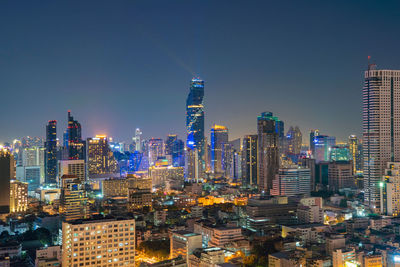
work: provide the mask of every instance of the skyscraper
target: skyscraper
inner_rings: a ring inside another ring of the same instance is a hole
[[[141,136],[142,134],[141,130],[138,127],[135,132],[135,136],[132,139],[135,145],[135,150],[141,152],[142,152]]]
[[[197,166],[195,169],[191,168],[192,170],[196,169],[196,174],[188,170],[188,176],[194,176],[187,178],[192,178],[200,176],[205,167],[204,160],[205,145],[204,136],[204,107],[203,103],[204,91],[204,81],[195,78],[191,80],[190,91],[186,103],[186,123],[187,139],[186,144],[187,148],[192,151],[188,151],[188,165],[193,166],[193,167]]]
[[[314,142],[313,140],[314,148],[313,155],[316,160],[316,164],[322,161],[329,161],[331,148],[336,144],[336,138],[331,136],[323,135],[319,135],[314,137]]]
[[[258,135],[247,135],[243,138],[242,159],[242,183],[246,185],[257,185],[258,181],[257,175],[258,175],[257,171],[258,165],[257,159],[258,147]]]
[[[313,158],[315,158],[314,152],[315,150],[315,137],[319,135],[319,130],[317,129],[313,130],[310,130],[310,134],[309,147],[310,152]]]
[[[165,143],[165,155],[172,155],[173,151],[173,147],[174,143],[177,139],[177,135],[171,135],[171,134],[167,136]]]
[[[353,164],[353,171],[355,175],[358,171],[362,171],[362,145],[359,141],[356,135],[350,135],[348,141],[349,148],[351,156],[352,156]]]
[[[150,166],[153,166],[159,158],[161,158],[165,156],[164,149],[164,141],[161,139],[156,138],[152,138],[149,140],[148,147],[148,154],[149,162]]]
[[[12,154],[9,150],[4,149],[0,149],[0,214],[5,214],[10,212],[10,180],[14,178],[15,174],[14,169],[14,158]]]
[[[224,144],[228,144],[228,131],[227,127],[221,125],[217,125],[215,123],[211,129],[211,134],[210,138],[211,142],[211,167],[215,175],[216,174],[222,174],[222,152]]]
[[[178,139],[173,143],[172,150],[172,156],[173,166],[176,167],[182,167],[185,165],[184,148],[184,143],[182,140]]]
[[[301,151],[302,139],[302,134],[298,126],[293,127],[291,126],[288,131],[286,135],[286,143],[285,141],[286,147],[286,154],[291,155],[299,155]]]
[[[57,128],[57,121],[55,120],[51,120],[46,127],[46,136],[45,147],[46,151],[45,156],[45,180],[46,184],[57,184]]]
[[[73,160],[78,159],[85,159],[85,144],[83,140],[81,138],[81,124],[71,116],[70,111],[68,111],[68,126],[67,130],[68,146],[68,158]]]
[[[279,169],[279,144],[280,120],[276,117],[274,117],[272,112],[264,112],[257,118],[258,138],[258,176],[259,180],[258,183],[259,189],[264,190],[268,195],[272,187],[272,183]]]
[[[115,173],[118,171],[117,163],[111,150],[108,144],[108,141],[106,136],[97,135],[95,138],[87,138],[87,163],[88,173],[90,177],[93,177],[99,175]]]
[[[364,176],[364,199],[366,204],[373,208],[379,209],[379,183],[383,174],[387,162],[395,162],[400,160],[400,83],[400,70],[378,70],[374,64],[370,64],[367,71],[365,71],[365,79],[363,91],[363,132]]]

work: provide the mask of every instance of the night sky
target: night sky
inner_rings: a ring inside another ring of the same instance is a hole
[[[176,133],[184,140],[185,126],[185,104],[191,78],[196,75],[205,80],[205,112],[207,137],[212,123],[227,125],[232,139],[256,132],[256,116],[263,111],[271,111],[285,122],[286,130],[291,125],[299,125],[303,133],[303,142],[306,144],[309,128],[318,128],[324,134],[333,135],[344,141],[349,134],[361,134],[361,91],[368,55],[383,69],[400,69],[400,1],[394,1],[222,1],[154,0],[132,1],[0,1],[0,90],[1,94],[0,143],[25,136],[44,136],[47,120],[59,120],[58,135],[60,139],[66,127],[67,110],[71,109],[73,115],[82,125],[84,137],[105,133],[121,141],[130,140],[136,127],[141,127],[144,137],[164,137],[169,133]]]

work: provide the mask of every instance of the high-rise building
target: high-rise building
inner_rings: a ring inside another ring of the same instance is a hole
[[[310,131],[310,132],[309,149],[311,154],[314,159],[315,157],[314,153],[315,151],[315,137],[319,135],[319,130],[317,129],[313,130]]]
[[[172,148],[172,162],[174,167],[184,167],[185,165],[185,158],[184,143],[182,140],[178,139],[173,143]]]
[[[62,266],[90,266],[94,267],[113,266],[135,266],[135,223],[134,219],[127,219],[119,218],[105,217],[103,218],[95,218],[84,220],[79,220],[68,222],[63,222],[62,227],[62,246],[63,250],[62,257]],[[85,240],[90,237],[90,241]]]
[[[30,146],[32,147],[27,147],[22,150],[22,165],[16,167],[16,178],[21,181],[28,182],[29,187],[29,191],[33,191],[40,186],[40,184],[44,183],[45,179],[45,158],[46,150],[44,147]]]
[[[293,166],[288,168],[280,168],[273,182],[273,187],[271,190],[271,195],[282,196],[309,195],[310,194],[311,188],[311,174],[310,169],[306,168],[296,167],[298,166]]]
[[[82,183],[86,181],[86,165],[84,160],[59,160],[58,165],[58,174],[60,178],[64,175],[73,175],[77,177]]]
[[[379,184],[380,190],[380,207],[381,213],[387,215],[396,217],[400,215],[400,162],[388,162],[387,165],[383,179]]]
[[[60,214],[62,215],[63,219],[67,221],[87,218],[89,214],[89,209],[87,201],[88,200],[86,192],[83,185],[78,177],[74,175],[63,175],[61,178],[61,184],[60,207]]]
[[[141,136],[142,134],[141,130],[138,127],[135,132],[135,136],[132,139],[135,145],[135,150],[141,152],[142,152]]]
[[[228,144],[228,131],[227,127],[220,125],[218,125],[214,124],[211,129],[211,134],[210,138],[211,142],[211,167],[214,173],[217,174],[222,174],[222,152],[224,144]]]
[[[170,165],[165,165],[163,166],[151,166],[149,169],[149,176],[152,180],[153,187],[159,187],[167,189],[182,190],[183,185],[184,181],[184,167],[174,167]]]
[[[173,151],[173,148],[174,144],[177,140],[177,135],[173,135],[171,134],[167,136],[165,143],[165,155],[172,155]]]
[[[149,140],[148,147],[148,154],[149,162],[150,166],[151,166],[155,165],[156,161],[161,158],[163,158],[165,154],[164,151],[164,141],[161,139],[156,138],[152,138]]]
[[[242,158],[241,153],[241,142],[240,138],[228,142],[224,144],[222,148],[222,170],[224,174],[224,176],[231,179],[236,182],[240,179],[241,175],[241,169],[242,167],[241,162]]]
[[[81,124],[71,116],[70,111],[68,111],[68,126],[67,130],[68,144],[68,158],[73,160],[76,159],[85,159],[85,144],[81,137]]]
[[[275,178],[275,176],[278,172],[279,166],[279,133],[280,129],[279,126],[281,121],[276,117],[273,116],[272,112],[265,112],[260,115],[257,120],[258,130],[258,180],[259,178],[258,184],[259,188],[269,194],[272,187],[272,183]]]
[[[373,208],[379,208],[379,183],[383,174],[387,162],[393,162],[400,161],[400,84],[400,70],[378,70],[374,64],[370,64],[367,71],[365,71],[365,79],[363,91],[363,129],[364,181],[364,199],[366,204]]]
[[[333,191],[337,191],[341,189],[348,188],[355,188],[355,179],[353,174],[352,165],[352,161],[333,161],[329,163],[328,170],[328,180],[329,190]]]
[[[87,164],[88,172],[89,176],[93,176],[100,175],[109,174],[117,172],[118,167],[112,151],[109,146],[108,141],[106,136],[98,135],[94,138],[87,138]]]
[[[11,180],[10,185],[10,212],[13,213],[22,213],[27,211],[28,203],[28,183],[22,182],[15,180]]]
[[[257,160],[258,154],[258,135],[247,135],[243,137],[242,160],[242,183],[246,185],[252,186],[258,184],[258,176],[257,178],[258,172],[257,173],[258,164]]]
[[[286,135],[285,145],[286,147],[286,154],[289,155],[299,155],[301,151],[302,139],[302,134],[298,126],[293,127],[291,126],[288,131]]]
[[[314,149],[313,153],[315,160],[316,158],[316,163],[318,163],[322,161],[329,161],[330,159],[330,153],[331,149],[336,143],[336,138],[331,136],[321,135],[319,135],[314,137],[314,142],[313,140],[314,145]]]
[[[46,138],[45,147],[46,151],[45,156],[45,180],[46,184],[57,184],[57,129],[56,131],[57,125],[57,121],[55,120],[51,120],[46,127]]]
[[[340,144],[338,144],[331,147],[330,150],[329,160],[332,161],[352,161],[352,156],[348,145]]]
[[[204,107],[203,103],[204,91],[204,81],[197,79],[192,79],[190,86],[190,91],[187,98],[186,105],[186,124],[187,138],[186,145],[189,150],[194,151],[188,154],[193,156],[187,159],[191,161],[190,165],[199,167],[199,173],[201,174],[205,167],[204,160],[205,147],[204,124]],[[199,162],[192,162],[196,160]],[[188,178],[194,178],[193,176]]]
[[[14,166],[14,157],[10,151],[5,149],[0,149],[0,214],[6,214],[10,212],[10,180],[14,179],[15,175]]]

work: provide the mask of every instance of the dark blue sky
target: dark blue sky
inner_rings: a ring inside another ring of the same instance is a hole
[[[256,117],[261,111],[271,110],[285,122],[286,126],[299,125],[305,136],[310,128],[319,128],[323,134],[334,135],[343,140],[350,134],[361,132],[361,93],[363,72],[367,65],[367,56],[371,55],[380,68],[400,68],[400,6],[398,1],[209,1],[144,1],[0,1],[0,90],[1,94],[0,141],[7,141],[27,135],[44,137],[45,125],[51,118],[59,121],[59,138],[66,125],[67,110],[71,109],[74,117],[82,123],[84,137],[104,133],[121,140],[129,140],[137,127],[141,127],[145,137],[164,137],[169,133],[178,133],[182,139],[185,129],[185,103],[190,80],[195,73],[205,80],[206,131],[214,123],[228,125],[232,139],[256,132]]]

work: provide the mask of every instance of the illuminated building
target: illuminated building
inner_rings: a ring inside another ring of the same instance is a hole
[[[142,134],[141,130],[138,127],[135,132],[135,136],[132,139],[135,145],[135,150],[141,152],[142,152],[141,136]]]
[[[225,263],[225,252],[223,249],[214,247],[210,247],[210,248],[199,249],[195,251],[192,255],[189,256],[189,262],[188,266],[195,267],[216,266],[220,266]]]
[[[141,210],[145,208],[150,209],[152,208],[152,194],[150,190],[148,189],[129,188],[128,191],[128,210],[130,211]]]
[[[211,134],[210,138],[211,144],[211,167],[215,175],[216,174],[222,174],[222,153],[223,145],[227,143],[228,143],[228,131],[227,127],[220,125],[218,125],[214,124],[211,129]]]
[[[198,179],[203,177],[195,177],[199,175],[202,176],[203,171],[205,167],[204,158],[205,149],[204,122],[204,106],[203,102],[204,92],[204,81],[197,79],[192,79],[190,86],[190,91],[187,98],[186,105],[186,126],[187,138],[186,145],[189,151],[194,151],[189,153],[189,160],[192,167],[192,171],[187,175],[192,179]],[[196,168],[196,172],[193,172],[194,168]]]
[[[333,267],[357,267],[356,259],[356,253],[354,248],[350,249],[338,249],[333,251],[332,255],[332,259]]]
[[[102,190],[103,196],[104,198],[113,197],[128,197],[128,189],[130,188],[143,189],[151,190],[152,186],[152,181],[148,178],[132,177],[131,178],[129,174],[126,179],[108,179],[103,181],[102,184]]]
[[[311,190],[311,176],[310,169],[294,166],[289,168],[280,168],[277,175],[273,182],[273,187],[271,191],[271,195],[280,196],[292,196],[305,194],[303,195],[309,195]]]
[[[377,70],[375,64],[370,64],[365,72],[365,79],[363,91],[363,144],[364,166],[363,174],[364,176],[364,199],[366,204],[373,208],[379,208],[379,183],[383,174],[387,162],[393,162],[400,161],[400,128],[398,124],[400,108],[400,103],[399,99],[400,93],[400,70]]]
[[[362,145],[359,141],[357,137],[354,135],[350,135],[348,141],[350,153],[352,157],[353,163],[353,173],[355,174],[358,172],[362,171],[363,158],[362,155]]]
[[[309,143],[309,148],[312,158],[316,159],[315,158],[315,137],[319,135],[319,130],[317,129],[313,130],[311,130],[310,133],[309,138],[310,136]]]
[[[185,158],[184,143],[182,140],[178,139],[173,143],[172,148],[172,162],[174,167],[184,167],[185,165]]]
[[[10,212],[10,180],[15,179],[14,162],[14,157],[9,150],[3,149],[0,148],[0,214],[5,214]]]
[[[211,206],[215,204],[220,204],[225,202],[225,199],[222,197],[216,197],[209,195],[210,196],[200,197],[197,199],[199,206]]]
[[[70,222],[63,222],[62,227],[62,246],[63,250],[62,257],[62,266],[91,266],[95,267],[112,266],[135,266],[135,219],[109,218],[105,217],[101,218],[82,220],[78,220]]]
[[[266,193],[269,194],[272,187],[272,183],[275,178],[275,176],[278,172],[279,166],[279,135],[282,130],[281,121],[277,117],[273,117],[272,112],[264,112],[257,118],[258,140],[258,185],[260,190],[265,190]]]
[[[108,141],[106,136],[97,135],[95,138],[87,138],[87,164],[88,172],[89,176],[93,175],[93,176],[105,174],[109,174],[117,172],[117,163],[111,150],[108,144]]]
[[[61,184],[60,207],[60,214],[62,215],[63,219],[67,221],[79,219],[83,219],[88,217],[89,209],[87,201],[88,200],[86,192],[83,185],[78,177],[73,175],[63,175],[61,178]]]
[[[149,168],[149,177],[150,177],[152,181],[153,187],[160,187],[168,189],[172,189],[181,190],[184,182],[184,168],[182,167],[174,167],[170,165],[166,165],[168,166],[153,166]]]
[[[333,161],[329,163],[328,168],[328,180],[329,190],[333,191],[337,191],[341,189],[348,188],[355,188],[355,179],[353,174],[352,163],[351,161]]]
[[[244,239],[241,228],[239,227],[217,227],[213,229],[213,234],[209,243],[210,248],[211,247],[221,247],[229,243]]]
[[[170,248],[171,258],[175,258],[179,256],[180,255],[184,258],[185,258],[187,263],[189,262],[189,258],[191,254],[193,254],[194,250],[200,248],[202,248],[202,235],[186,231],[176,231],[178,232],[173,232],[170,241]]]
[[[257,173],[258,164],[257,160],[258,156],[258,135],[247,135],[243,137],[242,160],[242,183],[246,185],[252,186],[258,184],[258,177],[257,179],[258,171]]]
[[[192,149],[188,148],[186,151],[186,155],[185,160],[186,160],[187,180],[190,180],[194,182],[198,182],[201,181],[203,172],[202,163],[202,162],[199,157],[200,157],[200,154],[197,148]]]
[[[45,156],[45,180],[46,184],[57,184],[57,130],[56,132],[57,121],[53,120],[51,120],[46,127],[46,138],[45,147],[46,151]]]
[[[222,169],[224,176],[224,177],[229,178],[233,181],[236,182],[240,182],[242,167],[241,162],[242,158],[241,153],[241,142],[240,138],[238,138],[222,145]]]
[[[16,180],[11,180],[10,185],[10,211],[11,213],[15,213],[26,212],[28,204],[28,183],[21,182]]]
[[[85,159],[85,144],[83,140],[81,138],[81,124],[71,116],[70,111],[68,111],[68,126],[67,131],[68,145],[67,150],[68,148],[68,159],[72,160],[81,159],[81,160]]]
[[[364,255],[363,260],[363,267],[382,267],[383,265],[383,259],[382,255],[374,254],[370,255]]]
[[[331,147],[330,156],[330,161],[351,161],[352,159],[352,157],[350,151],[349,146],[340,144],[336,145]]]
[[[293,155],[299,155],[301,151],[302,139],[302,134],[298,126],[294,127],[293,129],[292,125],[287,132],[285,140],[286,154]]]
[[[86,176],[85,161],[83,160],[59,160],[58,163],[58,173],[59,177],[61,177],[66,174],[67,175],[73,175],[77,177],[81,182],[82,183],[86,181]]]
[[[150,166],[153,166],[159,158],[163,158],[165,154],[164,153],[164,142],[162,139],[152,138],[151,138],[148,143],[148,157]]]
[[[330,159],[330,152],[332,147],[335,146],[336,142],[336,138],[334,137],[323,135],[319,135],[314,137],[314,150],[313,154],[315,159],[316,159],[316,163],[318,163],[324,161],[329,161]]]
[[[177,140],[177,135],[168,135],[165,142],[165,155],[171,155],[172,157],[173,150],[173,146],[174,144]]]
[[[380,190],[380,207],[381,213],[391,216],[400,216],[400,162],[388,162],[385,171],[385,173],[382,180],[379,184]]]
[[[33,191],[39,187],[44,181],[45,177],[45,162],[44,160],[46,151],[44,147],[38,147],[35,146],[31,147],[27,147],[22,150],[21,165],[16,165],[16,179],[21,181],[28,182],[28,190]]]

